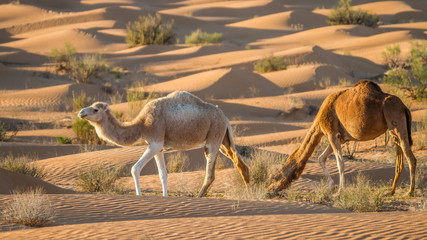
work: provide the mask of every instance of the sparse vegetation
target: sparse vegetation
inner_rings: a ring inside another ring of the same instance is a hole
[[[351,4],[351,0],[339,0],[337,6],[333,9],[328,17],[327,22],[330,25],[346,25],[355,24],[362,25],[370,27],[374,27],[379,23],[379,18],[375,13],[370,13],[365,10],[359,9],[353,10]]]
[[[7,142],[11,140],[17,134],[18,130],[10,131],[7,126],[4,122],[0,121],[0,142]],[[9,134],[8,132],[9,130]]]
[[[66,41],[63,48],[61,49],[54,48],[51,50],[50,59],[54,64],[57,72],[62,72],[68,74],[69,78],[74,81],[78,83],[90,83],[92,78],[100,77],[101,73],[106,72],[109,68],[101,54],[93,54],[77,55],[74,48],[71,43]]]
[[[254,68],[255,71],[260,73],[264,73],[282,70],[284,70],[287,68],[288,64],[283,57],[279,56],[271,56],[273,55],[263,58],[265,59],[260,60],[255,63]]]
[[[156,13],[155,17],[150,14],[146,16],[139,16],[138,20],[131,22],[127,23],[127,33],[125,39],[129,47],[133,47],[141,45],[160,44],[168,44],[172,43],[175,39],[175,35],[172,30],[174,21],[172,20],[168,22],[163,22],[162,18],[160,14]]]
[[[86,144],[104,144],[105,142],[98,137],[95,129],[88,121],[84,119],[77,118],[73,121],[72,126],[72,128],[76,135],[79,143]]]
[[[146,92],[142,91],[143,87],[143,83],[139,82],[135,82],[132,88],[135,90],[128,90],[127,93],[126,97],[128,104],[130,112],[131,117],[133,118],[137,116],[145,105],[152,100],[156,98],[156,94],[153,93],[155,92]]]
[[[0,167],[9,171],[24,174],[29,175],[33,177],[43,179],[46,175],[46,173],[43,168],[37,166],[33,163],[38,160],[37,159],[28,155],[14,156],[9,154],[0,161]]]
[[[73,111],[78,111],[82,109],[83,108],[88,106],[92,100],[92,97],[88,96],[86,96],[86,93],[82,90],[79,95],[75,94],[74,90],[72,93],[73,99]]]
[[[188,45],[197,45],[214,44],[222,42],[223,35],[224,34],[215,32],[216,33],[209,33],[201,31],[201,29],[197,29],[197,30],[188,35],[185,36],[185,43]]]
[[[283,156],[279,154],[271,152],[259,150],[255,150],[250,156],[250,160],[246,161],[250,170],[251,181],[250,182],[247,189],[240,175],[236,169],[234,173],[232,178],[232,182],[229,188],[226,193],[230,198],[237,199],[263,199],[266,197],[268,184],[269,184],[270,176],[274,174],[280,166],[282,162]]]
[[[409,58],[405,61],[400,58],[400,46],[398,45],[387,47],[385,52],[382,53],[385,62],[388,68],[386,75],[381,80],[385,83],[397,87],[395,88],[406,90],[413,99],[422,100],[427,97],[426,89],[427,87],[427,41],[423,41],[419,42],[411,42],[411,50]]]
[[[184,168],[188,165],[189,161],[189,156],[181,152],[171,153],[167,158],[167,169],[168,173],[176,173],[183,172]]]
[[[417,136],[415,137],[414,138],[414,147],[417,149],[422,150],[426,150],[427,148],[427,111],[422,121],[417,123],[416,126],[416,130],[415,132]]]
[[[353,141],[352,143],[348,142],[345,143],[345,147],[343,149],[344,154],[342,155],[344,156],[351,160],[355,159],[355,154],[357,150],[359,143],[358,141]]]
[[[356,212],[366,212],[379,211],[382,206],[384,202],[384,193],[382,189],[375,188],[367,178],[361,174],[358,174],[355,183],[347,185],[342,191],[338,197],[334,202],[334,206],[340,208]]]
[[[3,220],[7,222],[20,224],[33,227],[40,227],[45,226],[53,222],[53,218],[55,215],[55,209],[49,200],[48,196],[40,189],[34,189],[29,191],[20,193],[18,192],[13,193],[12,201],[6,204],[2,212]]]
[[[64,136],[56,136],[57,143],[62,144],[72,144],[72,139],[68,137]]]
[[[76,184],[78,188],[82,191],[87,192],[98,192],[109,193],[114,192],[119,188],[116,186],[116,182],[122,174],[123,169],[122,165],[113,169],[107,169],[103,163],[99,163],[96,167],[93,166],[86,170],[82,170],[78,172],[77,177]]]

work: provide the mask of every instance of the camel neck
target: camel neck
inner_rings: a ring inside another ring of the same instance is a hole
[[[137,123],[132,122],[128,123],[123,123],[114,117],[110,110],[106,110],[106,117],[96,124],[95,126],[97,133],[101,138],[114,144],[124,146],[131,145],[136,142],[142,138],[142,125]]]

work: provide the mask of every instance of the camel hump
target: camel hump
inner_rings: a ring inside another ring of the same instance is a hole
[[[367,88],[371,90],[378,91],[376,92],[385,93],[381,90],[380,86],[372,81],[368,80],[363,80],[356,83],[357,84],[353,87],[358,88]]]

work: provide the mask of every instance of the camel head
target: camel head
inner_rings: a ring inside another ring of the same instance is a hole
[[[91,106],[84,108],[78,113],[78,117],[94,122],[99,122],[105,115],[109,105],[107,103],[103,102],[96,102],[91,105]]]

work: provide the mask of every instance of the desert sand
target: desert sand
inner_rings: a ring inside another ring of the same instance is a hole
[[[177,90],[189,91],[222,109],[231,122],[237,144],[280,154],[290,154],[306,134],[323,100],[330,94],[347,88],[363,79],[378,80],[387,70],[380,53],[388,46],[400,44],[403,56],[409,56],[411,40],[427,40],[427,3],[422,0],[376,1],[353,0],[353,6],[377,13],[381,20],[377,28],[355,25],[328,26],[326,20],[336,0],[307,1],[293,0],[210,1],[206,0],[156,1],[87,0],[81,1],[53,0],[21,0],[17,1],[0,1],[0,118],[16,135],[8,142],[0,142],[0,157],[30,155],[39,159],[33,164],[46,170],[47,176],[42,180],[0,168],[0,209],[11,200],[13,190],[42,186],[56,210],[52,225],[40,228],[32,228],[0,221],[0,239],[284,239],[427,239],[427,219],[425,211],[420,211],[410,204],[421,199],[407,200],[403,207],[368,213],[355,213],[325,205],[279,199],[251,200],[234,199],[227,194],[234,173],[230,164],[216,171],[216,178],[211,188],[209,197],[201,199],[194,197],[203,181],[205,161],[202,149],[186,151],[189,161],[183,172],[169,174],[169,197],[161,197],[161,186],[154,160],[149,162],[142,171],[140,180],[143,196],[134,196],[134,184],[129,170],[148,146],[143,144],[127,147],[107,145],[57,144],[56,136],[77,138],[70,126],[77,114],[72,105],[73,94],[84,92],[95,101],[108,101],[112,110],[123,113],[125,119],[130,120],[133,112],[124,94],[128,91],[152,92],[160,97]],[[49,58],[52,48],[62,48],[65,41],[70,42],[79,54],[100,53],[113,68],[92,83],[75,83],[65,75],[55,72]],[[345,174],[350,179],[360,172],[377,182],[389,182],[394,178],[394,154],[383,150],[384,135],[375,140],[360,143],[355,161],[345,161]],[[180,42],[169,45],[151,45],[128,48],[125,39],[127,24],[142,15],[160,13],[165,21],[174,20],[173,30]],[[108,168],[122,166],[127,174],[118,180],[126,194],[93,194],[80,192],[76,185],[76,177],[79,171],[96,166],[101,162]],[[296,189],[312,188],[324,175],[316,157],[327,145],[321,144],[309,161],[300,179],[293,184]],[[270,55],[283,56],[289,63],[288,69],[267,73],[258,73],[253,70],[254,63]],[[220,44],[189,46],[185,44],[185,37],[198,28],[209,33],[223,33],[223,40]],[[425,103],[413,102],[410,107],[413,124],[423,121],[427,112]],[[409,174],[406,162],[397,193],[401,200],[409,180]],[[326,164],[332,177],[337,183],[338,173],[334,156],[330,156]],[[419,165],[427,163],[427,150],[413,149]],[[380,84],[384,91],[392,91],[387,86]],[[112,69],[122,69],[119,76]],[[175,153],[166,153],[166,160]]]

